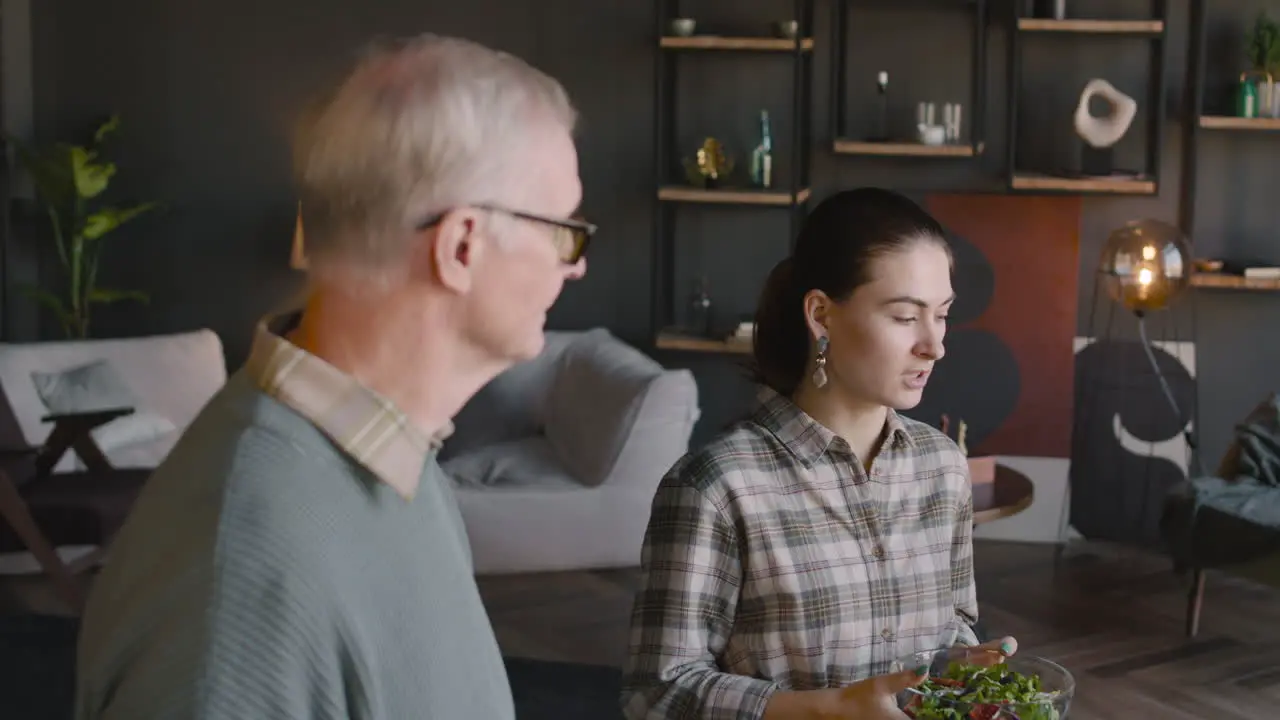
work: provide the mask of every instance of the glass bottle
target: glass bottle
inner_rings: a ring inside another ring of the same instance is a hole
[[[688,329],[694,335],[707,337],[711,336],[711,310],[712,302],[707,290],[707,281],[705,275],[696,281],[689,299],[689,306]]]
[[[877,78],[877,90],[873,108],[872,128],[868,140],[872,142],[887,142],[889,138],[889,118],[888,77],[887,71],[879,71]]]
[[[760,131],[761,135],[760,142],[753,151],[751,162],[751,177],[754,184],[761,188],[768,188],[772,186],[772,141],[769,115],[767,110],[760,110]]]

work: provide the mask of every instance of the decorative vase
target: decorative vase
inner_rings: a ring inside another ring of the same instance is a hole
[[[1237,93],[1237,116],[1244,118],[1271,117],[1275,93],[1275,83],[1270,73],[1262,70],[1244,71],[1240,76]]]

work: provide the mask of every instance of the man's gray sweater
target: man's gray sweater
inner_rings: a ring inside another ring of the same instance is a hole
[[[79,640],[76,720],[337,718],[510,720],[515,715],[503,663],[473,577],[468,544],[453,494],[433,455],[428,458],[416,496],[409,501],[360,465],[299,414],[262,392],[241,371],[215,396],[150,480],[93,587]]]

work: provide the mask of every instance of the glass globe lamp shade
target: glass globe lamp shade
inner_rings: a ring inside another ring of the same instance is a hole
[[[1111,233],[1102,251],[1099,266],[1101,280],[1113,300],[1138,314],[1165,309],[1186,288],[1190,280],[1190,247],[1179,228],[1158,220],[1144,219],[1129,222]]]

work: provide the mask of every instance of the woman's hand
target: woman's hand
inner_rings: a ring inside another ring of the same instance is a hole
[[[922,666],[885,675],[869,678],[841,689],[838,713],[829,717],[841,720],[901,720],[909,717],[898,708],[897,698],[900,693],[923,682],[927,678],[928,666]]]
[[[784,691],[776,693],[770,698],[764,716],[765,720],[908,720],[908,716],[898,709],[897,695],[908,688],[920,684],[927,676],[928,666],[870,678],[842,688],[801,691]]]
[[[928,665],[867,679],[839,689],[804,691],[783,691],[774,694],[766,707],[765,720],[908,720],[908,716],[898,708],[897,698],[900,693],[923,682],[927,677]],[[1011,635],[976,646],[960,646],[964,661],[985,666],[998,664],[1017,652],[1017,641]]]
[[[978,645],[965,648],[964,661],[987,667],[1000,663],[1017,652],[1018,645],[1016,639],[1010,635]]]

